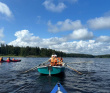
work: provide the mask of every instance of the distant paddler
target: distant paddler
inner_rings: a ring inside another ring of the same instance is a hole
[[[9,56],[6,61],[8,62],[12,61]]]
[[[9,56],[8,58],[6,59],[10,61],[11,60]]]
[[[14,59],[13,57],[12,61],[16,60]]]
[[[0,59],[0,62],[4,61],[2,56]]]

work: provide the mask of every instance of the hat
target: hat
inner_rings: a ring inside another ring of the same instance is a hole
[[[53,57],[57,57],[57,55],[55,54],[53,55],[51,56]]]

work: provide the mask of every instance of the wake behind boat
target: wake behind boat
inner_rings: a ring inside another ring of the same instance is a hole
[[[58,74],[62,72],[64,72],[65,68],[65,63],[63,63],[63,59],[61,57],[57,57],[57,55],[52,55],[52,56],[49,61],[51,63],[46,65],[47,64],[43,64],[37,67],[38,68],[38,72],[40,72],[42,74],[50,74],[48,75],[54,74]]]

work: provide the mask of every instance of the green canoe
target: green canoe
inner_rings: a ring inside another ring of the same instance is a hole
[[[51,74],[49,75],[54,74],[58,74],[62,72],[64,72],[65,68],[65,66],[49,66],[51,65],[45,66],[46,65],[37,67],[38,68],[38,72],[42,74]]]

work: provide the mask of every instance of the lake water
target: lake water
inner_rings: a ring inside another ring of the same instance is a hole
[[[56,83],[60,82],[65,89],[68,93],[110,93],[110,59],[108,58],[63,58],[65,63],[76,62],[87,62],[91,61],[91,63],[86,63],[68,64],[68,65],[82,73],[84,74],[82,75],[80,75],[76,72],[70,69],[66,68],[64,73],[60,75],[55,75],[50,77],[47,75],[41,75],[37,70],[37,69],[24,74],[21,72],[23,72],[32,68],[38,65],[43,62],[47,61],[50,58],[14,58],[17,59],[21,59],[21,62],[13,63],[14,62],[8,63],[4,63],[0,64],[0,93],[50,93],[56,84]],[[5,57],[4,59],[6,59]]]

